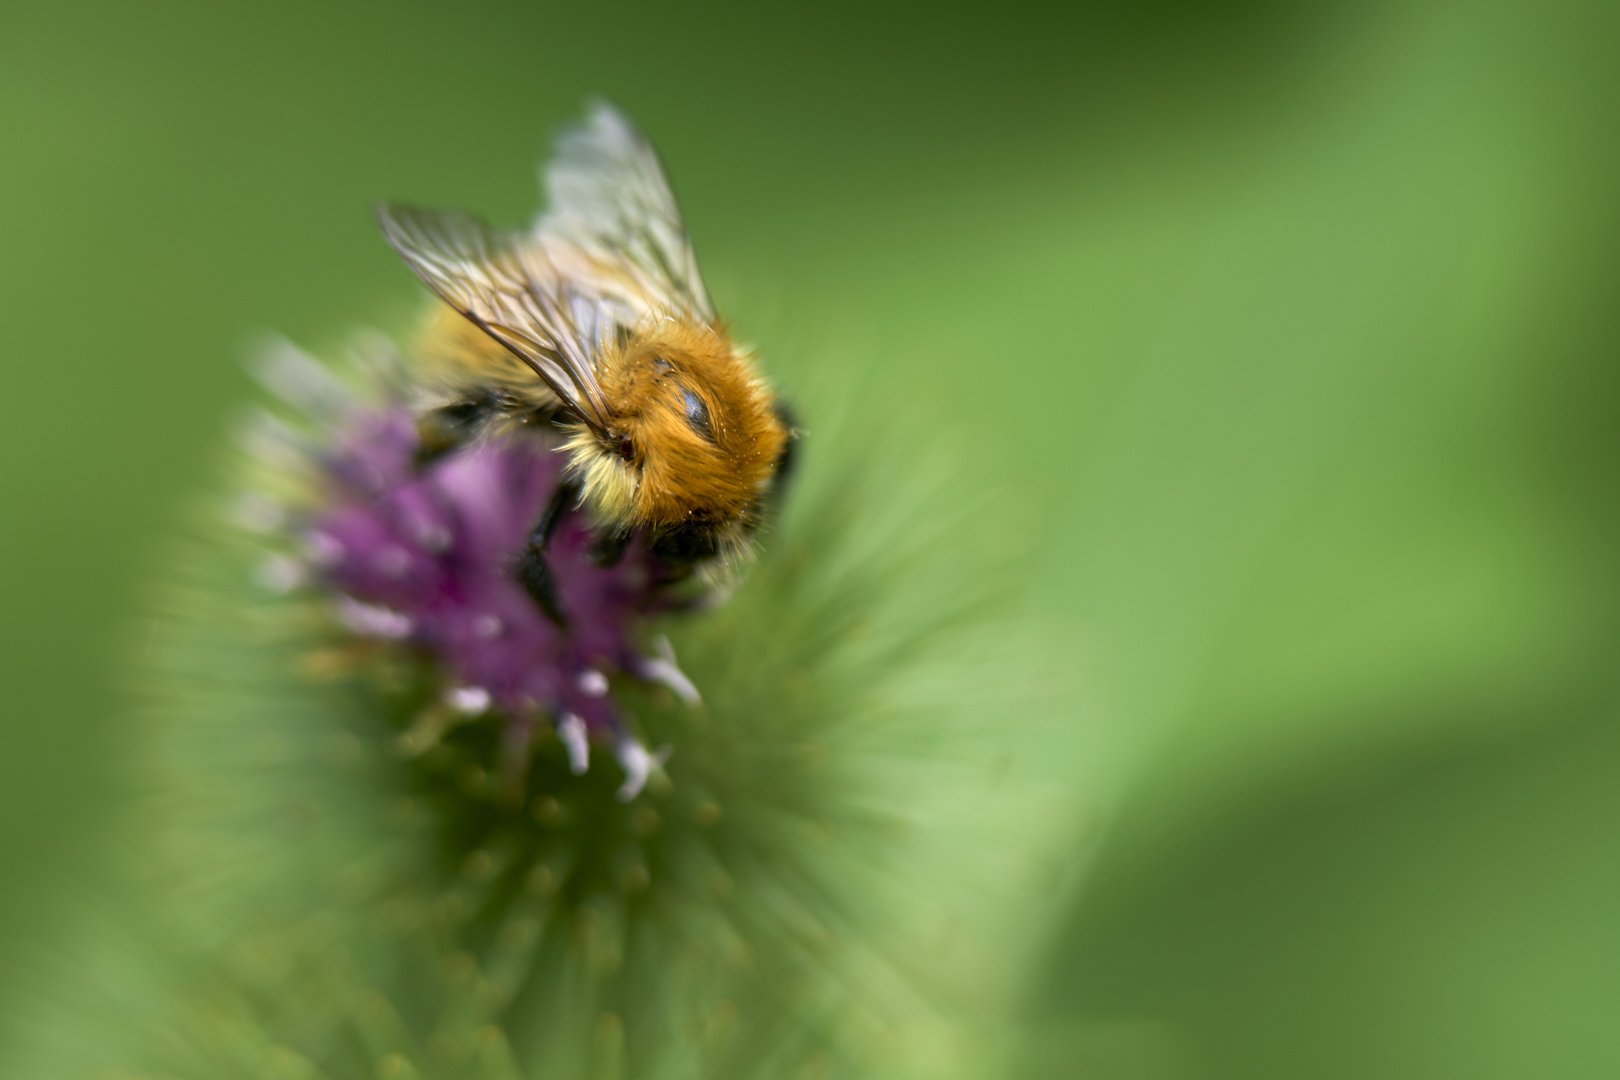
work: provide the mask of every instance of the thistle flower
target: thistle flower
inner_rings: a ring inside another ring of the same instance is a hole
[[[672,606],[664,587],[670,571],[639,541],[611,568],[590,559],[591,531],[579,513],[567,513],[547,551],[566,626],[549,617],[521,585],[515,572],[534,524],[563,482],[563,464],[555,443],[537,432],[477,442],[425,462],[412,412],[396,407],[347,411],[333,449],[318,458],[327,504],[310,512],[305,544],[317,586],[334,592],[339,619],[357,635],[409,645],[433,666],[442,687],[405,741],[418,751],[455,720],[490,715],[502,725],[506,772],[519,781],[538,729],[555,729],[577,774],[587,771],[592,742],[611,744],[624,774],[620,798],[633,799],[668,751],[651,752],[636,739],[613,704],[610,681],[621,674],[662,683],[692,704],[698,692],[675,665],[666,639],[659,639],[660,654],[648,656],[639,644],[645,619]]]
[[[285,344],[275,348],[265,380],[297,409],[259,417],[244,437],[227,526],[208,522],[177,556],[143,657],[147,705],[131,761],[146,794],[125,818],[135,882],[103,922],[141,932],[87,933],[63,1007],[37,1030],[57,1040],[27,1074],[274,1078],[469,1077],[952,1077],[995,1074],[994,1017],[1012,1009],[1016,972],[1040,920],[1005,918],[1044,875],[1044,853],[1067,845],[1063,810],[1002,784],[1014,762],[1020,667],[999,669],[989,655],[996,630],[975,633],[970,598],[937,560],[930,497],[911,466],[890,487],[870,459],[815,458],[747,583],[717,611],[680,611],[656,557],[639,547],[610,569],[589,559],[584,523],[570,516],[553,538],[552,561],[567,628],[552,622],[513,579],[511,563],[559,480],[559,455],[522,428],[435,457],[424,455],[392,350],[375,340],[339,375]]]
[[[958,547],[940,547],[939,500],[916,459],[812,456],[784,520],[741,589],[716,610],[693,612],[654,553],[637,544],[612,568],[591,561],[585,521],[570,513],[553,536],[550,557],[565,627],[549,618],[512,573],[536,518],[558,488],[562,462],[545,435],[517,425],[437,456],[424,450],[400,358],[377,338],[337,372],[280,343],[260,370],[286,406],[244,428],[227,522],[211,519],[177,555],[142,655],[146,707],[129,760],[144,795],[124,818],[134,883],[102,921],[118,930],[86,935],[64,1006],[37,1030],[58,1040],[27,1074],[281,1078],[461,1077],[953,1077],[996,1074],[995,1017],[1012,1009],[1016,973],[1040,920],[1006,918],[1048,874],[1043,859],[1067,845],[1066,810],[1029,782],[1006,786],[1025,712],[1023,639],[978,626]],[[88,987],[117,989],[97,1008]],[[998,667],[996,644],[1018,657]]]

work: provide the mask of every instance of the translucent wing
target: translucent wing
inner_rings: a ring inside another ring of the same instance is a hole
[[[386,205],[378,214],[386,238],[424,282],[444,300],[527,363],[587,424],[600,431],[606,427],[607,408],[595,371],[594,360],[614,318],[613,308],[560,275],[526,239],[497,232],[472,215]]]
[[[567,132],[558,141],[555,156],[545,171],[550,206],[536,225],[536,240],[561,273],[610,306],[634,308],[636,315],[663,309],[712,321],[714,313],[676,202],[655,151],[630,121],[610,106],[596,102],[583,126]]]

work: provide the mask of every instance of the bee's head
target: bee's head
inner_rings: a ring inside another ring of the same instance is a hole
[[[621,533],[647,527],[656,550],[675,563],[700,561],[744,542],[789,435],[750,362],[722,333],[709,327],[665,319],[604,357],[598,372],[610,413],[599,429],[577,427],[568,444],[571,471],[583,486],[584,500],[602,527]]]

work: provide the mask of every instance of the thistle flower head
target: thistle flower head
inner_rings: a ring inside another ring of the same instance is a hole
[[[520,1077],[962,1077],[987,1062],[996,1041],[970,1036],[1010,1003],[1009,980],[1031,920],[1006,920],[1009,901],[1042,871],[1049,834],[1008,785],[1006,731],[1021,718],[1008,678],[984,668],[984,641],[945,647],[967,591],[927,558],[936,536],[913,474],[875,496],[870,460],[807,472],[794,515],[766,542],[760,566],[720,610],[688,618],[656,553],[634,543],[615,566],[598,566],[582,514],[565,513],[547,549],[564,626],[549,617],[514,573],[537,521],[565,478],[549,436],[521,426],[431,455],[388,363],[340,378],[283,346],[267,380],[302,413],[255,427],[232,529],[212,525],[178,563],[148,655],[147,785],[156,795],[136,816],[162,933],[138,935],[189,959],[178,976],[166,956],[111,954],[142,1010],[111,1009],[95,1043],[71,1023],[60,1060],[128,1070],[137,1076]]]
[[[622,798],[633,798],[669,752],[642,746],[614,702],[613,683],[626,677],[664,685],[689,704],[698,701],[698,690],[676,665],[666,638],[649,640],[645,620],[675,606],[668,590],[675,575],[638,536],[611,566],[593,557],[593,529],[568,496],[561,436],[548,425],[527,425],[430,454],[418,432],[419,412],[391,393],[344,400],[331,376],[314,374],[314,361],[283,346],[267,381],[295,405],[323,404],[324,436],[304,448],[309,493],[295,519],[301,532],[301,565],[277,561],[264,577],[305,584],[330,600],[330,609],[349,634],[407,651],[430,671],[430,691],[405,742],[419,752],[455,723],[477,720],[503,727],[501,770],[520,782],[537,736],[555,733],[576,773],[589,769],[592,744],[611,746],[623,772]],[[547,611],[521,579],[523,561],[533,557],[537,524],[550,511],[561,516],[547,532],[544,556],[556,610]]]

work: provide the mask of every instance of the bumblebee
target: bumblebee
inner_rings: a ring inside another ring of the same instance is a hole
[[[447,306],[421,345],[453,398],[424,418],[424,443],[455,445],[504,422],[548,424],[568,457],[566,480],[537,522],[518,570],[521,581],[543,608],[560,622],[544,552],[563,515],[581,508],[597,533],[593,556],[609,566],[640,536],[673,577],[736,563],[747,556],[762,515],[787,473],[795,436],[790,414],[763,383],[751,353],[732,340],[709,300],[674,196],[654,149],[628,119],[607,104],[595,104],[585,124],[562,135],[545,173],[549,206],[528,231],[498,231],[471,215],[387,204],[378,213],[385,238]]]

